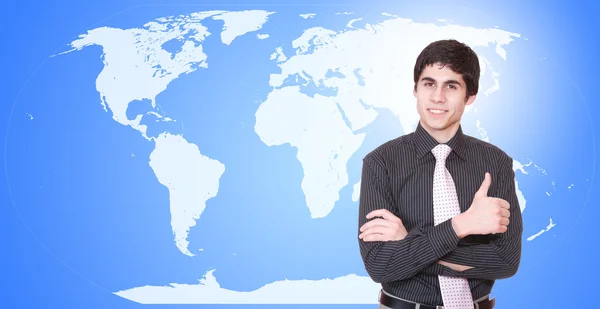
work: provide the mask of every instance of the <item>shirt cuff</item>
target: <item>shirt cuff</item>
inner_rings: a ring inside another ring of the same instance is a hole
[[[457,235],[452,226],[451,219],[448,219],[433,228],[427,235],[432,248],[438,259],[450,252],[454,250],[458,246],[459,239]]]

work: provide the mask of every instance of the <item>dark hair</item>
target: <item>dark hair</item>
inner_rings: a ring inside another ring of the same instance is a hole
[[[431,65],[438,64],[442,66],[447,66],[453,71],[461,75],[466,84],[467,90],[467,97],[478,94],[480,72],[480,68],[478,56],[470,47],[463,43],[453,40],[440,40],[429,44],[419,55],[414,66],[414,86],[416,90],[418,80],[422,72],[426,66]]]

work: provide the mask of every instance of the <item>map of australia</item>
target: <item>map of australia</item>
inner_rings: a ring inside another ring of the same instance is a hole
[[[270,147],[285,145],[293,147],[303,172],[300,184],[308,210],[313,219],[324,218],[333,210],[340,198],[341,190],[349,186],[353,188],[352,201],[358,201],[358,184],[349,182],[348,162],[363,145],[367,133],[365,129],[375,121],[381,110],[390,111],[406,132],[413,130],[419,118],[414,106],[397,102],[412,102],[412,65],[420,50],[431,41],[446,38],[455,38],[475,48],[488,48],[506,62],[509,57],[504,47],[519,38],[519,34],[497,29],[484,29],[448,24],[421,23],[388,14],[382,14],[384,20],[371,24],[360,18],[349,18],[343,31],[321,27],[307,27],[300,36],[278,44],[269,56],[279,70],[270,74],[270,93],[265,93],[255,112],[254,132],[263,144]],[[132,118],[127,116],[128,107],[134,101],[149,100],[154,108],[157,96],[168,88],[171,82],[209,67],[212,55],[206,53],[202,43],[211,35],[218,35],[221,43],[232,48],[236,39],[252,35],[256,40],[269,41],[269,33],[258,32],[277,13],[263,10],[236,11],[210,11],[157,19],[137,28],[123,29],[107,27],[92,29],[70,43],[70,49],[64,54],[95,45],[101,46],[104,66],[95,82],[100,104],[117,124],[136,130],[141,137],[155,146],[147,162],[158,182],[168,189],[172,231],[174,244],[181,253],[191,257],[201,254],[190,251],[188,238],[190,230],[205,211],[207,201],[219,194],[220,179],[229,169],[219,158],[205,155],[202,150],[204,145],[188,141],[184,135],[166,132],[154,137],[147,135],[147,125],[141,125],[142,114]],[[119,296],[143,303],[375,303],[379,287],[367,277],[349,273],[344,276],[314,280],[288,280],[284,278],[249,292],[240,292],[220,287],[212,269],[196,284],[172,284],[168,286],[141,286],[115,292]],[[493,69],[492,61],[482,56],[482,78],[487,78],[492,86],[482,91],[486,96],[501,89],[500,74]],[[222,22],[219,34],[205,26],[209,22]],[[299,24],[316,16],[308,13],[296,15]],[[166,51],[163,45],[175,41],[178,47],[175,52]],[[342,289],[347,293],[337,298],[326,291]],[[303,90],[309,85],[324,91],[310,94]],[[524,165],[515,161],[515,170],[525,174]],[[520,190],[521,212],[525,209],[526,201]],[[282,45],[291,46],[295,52],[286,54]]]

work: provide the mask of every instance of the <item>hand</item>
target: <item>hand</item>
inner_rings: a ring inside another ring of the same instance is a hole
[[[507,201],[499,198],[489,197],[487,195],[491,182],[491,176],[487,172],[480,188],[476,193],[470,208],[465,212],[459,215],[461,217],[459,221],[461,226],[460,229],[468,232],[465,234],[479,234],[502,233],[506,232],[509,221],[510,214],[509,210],[510,206]]]
[[[367,219],[371,219],[375,217],[381,217],[384,219],[378,218],[370,221],[361,226],[359,238],[366,242],[371,241],[386,241],[401,240],[405,238],[408,233],[405,228],[401,220],[386,209],[381,209],[370,212],[366,217]]]

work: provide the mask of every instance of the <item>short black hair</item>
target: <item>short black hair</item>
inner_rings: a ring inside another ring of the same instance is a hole
[[[442,66],[446,66],[456,73],[461,75],[466,84],[467,90],[467,98],[478,93],[480,73],[480,65],[478,57],[474,50],[465,44],[453,39],[447,40],[441,40],[430,43],[418,56],[414,67],[414,86],[416,90],[419,77],[426,66],[437,64]]]

